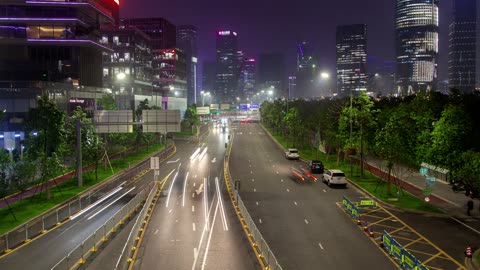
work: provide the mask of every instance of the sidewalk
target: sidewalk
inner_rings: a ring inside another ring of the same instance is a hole
[[[451,216],[464,222],[480,221],[480,213],[479,208],[480,204],[480,200],[474,198],[474,210],[471,212],[471,216],[467,216],[466,211],[466,204],[469,198],[465,194],[465,192],[454,192],[449,184],[438,179],[432,187],[432,194],[429,196],[431,204],[436,206],[447,212]],[[424,200],[423,199],[427,196],[423,195],[423,190],[426,186],[425,179],[420,173],[400,164],[395,164],[394,172],[393,173],[401,182],[401,188]],[[385,166],[382,160],[376,157],[368,156],[365,162],[384,171]],[[480,230],[480,222],[475,229]]]

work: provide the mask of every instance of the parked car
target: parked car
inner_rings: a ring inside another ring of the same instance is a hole
[[[310,172],[313,173],[323,174],[324,172],[324,167],[323,163],[319,160],[313,160],[309,162]]]
[[[323,181],[329,186],[333,184],[338,185],[342,185],[346,186],[347,185],[347,181],[344,173],[340,170],[326,170],[323,175]]]
[[[286,159],[297,159],[297,161],[300,157],[297,149],[293,148],[289,148],[287,152],[285,152],[285,155]]]

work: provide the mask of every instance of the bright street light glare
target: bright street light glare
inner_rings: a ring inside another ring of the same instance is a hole
[[[330,74],[326,72],[322,72],[320,75],[322,79],[328,79],[330,76]]]
[[[126,74],[124,73],[118,73],[116,77],[118,78],[116,79],[122,80],[126,78]]]
[[[268,93],[269,95],[273,95],[273,90],[269,90]]]

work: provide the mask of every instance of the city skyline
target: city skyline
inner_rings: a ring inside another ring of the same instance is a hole
[[[226,8],[224,3],[214,0],[201,4],[187,0],[173,3],[159,9],[151,9],[152,6],[161,5],[161,2],[149,0],[134,1],[124,0],[121,5],[121,17],[157,16],[165,17],[175,24],[182,24],[187,23],[197,26],[199,35],[199,61],[211,61],[215,59],[215,33],[221,29],[234,29],[243,38],[239,38],[239,48],[252,57],[257,57],[262,53],[281,53],[285,55],[287,75],[295,75],[296,59],[295,49],[299,40],[310,40],[318,57],[319,69],[335,74],[335,30],[338,25],[360,23],[369,25],[368,55],[387,61],[395,60],[395,44],[394,25],[395,1],[388,1],[372,0],[367,2],[345,1],[325,4],[307,0],[302,1],[293,7],[281,2],[272,9],[266,2],[243,1],[241,5],[233,9]],[[439,8],[440,12],[439,77],[440,81],[448,79],[448,26],[451,21],[452,1],[445,2],[441,1]],[[181,9],[186,5],[196,7],[189,10]],[[261,10],[270,9],[268,17]],[[334,12],[342,8],[342,12]],[[204,17],[211,18],[205,21]]]

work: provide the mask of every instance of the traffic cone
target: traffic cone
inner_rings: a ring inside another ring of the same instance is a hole
[[[369,235],[370,237],[374,237],[373,227],[369,227]]]
[[[361,225],[361,220],[359,216],[357,219],[357,223],[356,221],[357,225]]]
[[[368,232],[368,222],[366,221],[364,221],[363,230],[366,232]]]

